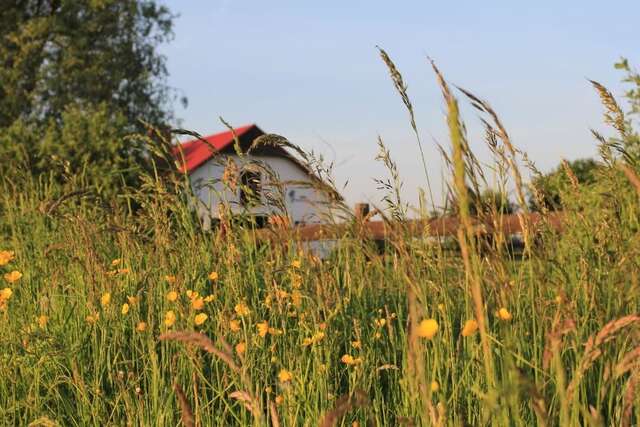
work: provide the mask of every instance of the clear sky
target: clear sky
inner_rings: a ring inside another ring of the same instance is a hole
[[[570,159],[596,155],[596,147],[588,129],[604,129],[599,101],[586,79],[599,80],[619,96],[623,94],[622,74],[612,66],[622,55],[640,67],[640,1],[547,1],[361,1],[167,0],[163,3],[180,16],[175,21],[175,39],[161,50],[168,57],[169,83],[189,98],[188,108],[175,107],[183,126],[205,135],[225,129],[218,119],[220,115],[235,126],[255,122],[265,131],[280,134],[302,147],[315,150],[335,162],[335,177],[340,184],[349,183],[342,191],[348,202],[365,201],[378,202],[380,195],[372,178],[387,176],[382,166],[375,160],[378,134],[384,139],[400,169],[404,183],[403,197],[415,204],[418,188],[425,185],[424,175],[406,111],[374,46],[384,47],[404,75],[415,110],[435,194],[442,194],[442,163],[433,141],[448,145],[441,96],[426,56],[433,58],[451,83],[457,84],[488,100],[499,114],[517,146],[527,152],[542,171],[554,167],[562,157]],[[475,111],[464,109],[471,143],[482,159],[487,159]]]

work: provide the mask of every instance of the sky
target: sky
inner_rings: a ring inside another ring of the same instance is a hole
[[[553,169],[563,157],[569,160],[597,155],[597,148],[589,129],[606,130],[598,97],[587,80],[594,79],[605,85],[624,103],[623,74],[612,66],[622,55],[640,67],[640,1],[471,1],[443,2],[421,1],[323,1],[167,0],[163,1],[176,15],[173,40],[160,49],[167,58],[170,85],[188,98],[188,107],[174,106],[182,126],[205,135],[225,130],[219,116],[235,126],[256,122],[266,132],[280,134],[304,148],[319,153],[334,164],[334,177],[347,203],[366,202],[378,205],[383,194],[373,179],[389,177],[384,167],[375,158],[378,151],[377,140],[381,136],[398,166],[403,183],[402,195],[406,202],[416,205],[419,188],[426,188],[426,181],[415,136],[412,132],[408,115],[375,46],[384,47],[403,75],[414,108],[436,205],[443,205],[443,164],[435,143],[449,148],[442,96],[427,58],[432,58],[450,83],[460,86],[487,100],[500,116],[516,146],[527,153],[541,171]],[[477,113],[467,105],[462,108],[471,146],[482,161],[489,161]]]

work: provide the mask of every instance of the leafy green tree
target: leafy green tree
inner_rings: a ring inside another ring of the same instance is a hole
[[[568,190],[571,184],[571,179],[567,173],[566,169],[563,165],[559,165],[552,171],[533,180],[532,185],[537,190],[539,197],[535,197],[532,193],[529,198],[529,203],[531,211],[540,211],[543,207],[549,210],[558,210],[562,208],[562,193]],[[594,159],[588,158],[574,160],[567,163],[576,179],[578,184],[590,185],[596,181],[596,172],[600,166]]]
[[[101,186],[131,184],[135,175],[131,171],[144,166],[149,157],[139,141],[123,138],[128,133],[144,130],[144,122],[160,127],[172,118],[170,103],[175,93],[166,84],[167,71],[164,57],[158,53],[157,47],[171,38],[173,16],[168,9],[151,0],[17,0],[4,4],[0,19],[0,156],[2,172],[9,173],[19,164],[36,174],[47,172],[58,174],[82,173],[89,182]],[[59,159],[68,171],[62,171],[55,159]]]

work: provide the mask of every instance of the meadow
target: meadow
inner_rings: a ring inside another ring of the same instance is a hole
[[[0,178],[0,424],[44,426],[167,425],[475,426],[634,425],[640,422],[640,297],[639,182],[634,152],[625,144],[634,134],[621,108],[605,88],[593,83],[603,102],[606,123],[616,134],[608,139],[594,132],[602,154],[595,184],[581,185],[567,165],[562,197],[562,227],[550,226],[551,212],[542,208],[540,223],[530,224],[527,194],[543,197],[525,183],[518,166],[523,164],[536,174],[535,166],[513,144],[499,118],[487,103],[466,91],[451,88],[434,66],[443,95],[451,141],[442,151],[461,224],[454,245],[408,235],[406,209],[397,191],[402,177],[381,140],[381,159],[388,167],[385,220],[394,232],[382,250],[361,233],[358,220],[352,217],[334,252],[324,260],[301,248],[294,232],[277,224],[259,232],[224,217],[216,229],[205,231],[191,210],[185,178],[176,173],[145,176],[142,186],[106,201],[85,187],[79,174],[61,182],[45,177]],[[513,190],[521,217],[523,250],[514,252],[499,227],[504,215],[496,205],[477,207],[469,192],[490,180]],[[482,165],[471,151],[457,104],[470,101],[485,119],[485,139],[495,161]],[[382,54],[415,129],[412,105],[398,69]],[[471,222],[477,217],[497,225],[495,235],[480,237]]]

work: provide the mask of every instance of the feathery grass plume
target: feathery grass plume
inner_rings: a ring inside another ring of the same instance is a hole
[[[352,395],[346,394],[338,398],[333,408],[322,417],[319,423],[319,427],[332,427],[336,426],[338,422],[345,414],[354,409],[369,405],[369,399],[365,392],[361,390],[356,390]]]
[[[413,107],[407,92],[407,87],[401,74],[385,50],[378,46],[376,46],[383,61],[387,67],[393,83],[396,90],[399,94],[410,116],[410,123],[417,141],[418,147],[420,152],[421,160],[431,201],[433,207],[435,207],[435,202],[432,191],[425,157],[420,136],[417,127]]]
[[[604,115],[605,123],[606,123],[614,127],[624,139],[628,134],[628,130],[625,121],[625,116],[614,97],[608,89],[597,81],[589,80],[589,81],[598,93],[602,103],[606,110]]]
[[[461,129],[458,105],[445,80],[435,63],[431,61],[432,67],[436,75],[437,80],[448,108],[447,119],[452,147],[452,161],[454,169],[454,186],[459,206],[460,222],[461,226],[458,231],[458,238],[466,271],[471,283],[471,293],[473,301],[475,315],[480,334],[483,352],[483,359],[487,384],[491,388],[494,383],[494,376],[492,356],[486,325],[486,321],[479,268],[475,246],[474,232],[469,209],[469,199],[465,176],[465,158],[463,136]]]
[[[561,159],[561,164],[564,171],[570,181],[573,190],[576,191],[579,189],[579,183],[577,178],[571,167],[565,158]]]
[[[613,339],[625,328],[640,322],[640,315],[628,315],[612,321],[606,324],[597,334],[590,336],[586,343],[582,358],[566,391],[568,401],[571,402],[574,394],[577,388],[580,384],[586,372],[602,354],[602,346]]]
[[[228,122],[223,119],[223,117],[219,116],[219,119],[232,134],[232,135],[234,142],[234,150],[236,154],[237,154],[239,158],[243,158],[244,154],[241,147],[239,139],[235,130]]]
[[[233,372],[240,372],[240,368],[234,361],[231,353],[220,350],[215,345],[206,335],[198,332],[180,331],[170,332],[164,333],[159,336],[159,340],[164,341],[177,341],[200,348],[211,354],[213,354],[226,364]]]
[[[613,370],[613,378],[616,379],[633,369],[640,366],[640,345],[623,356],[622,360],[616,364]]]
[[[378,185],[377,189],[386,191],[383,200],[387,206],[387,208],[391,213],[392,218],[398,222],[403,222],[406,218],[407,207],[403,204],[400,193],[403,185],[399,175],[399,171],[396,164],[392,159],[389,151],[383,142],[382,138],[378,135],[378,146],[379,150],[375,159],[383,162],[390,174],[392,178],[384,180],[375,178],[374,180]]]
[[[195,427],[195,419],[190,405],[182,389],[178,383],[174,383],[174,389],[179,405],[181,409],[181,421],[185,427]]]
[[[229,396],[230,397],[241,402],[246,409],[255,417],[259,419],[261,416],[260,406],[257,402],[256,398],[247,392],[245,391],[239,390],[230,393]]]

